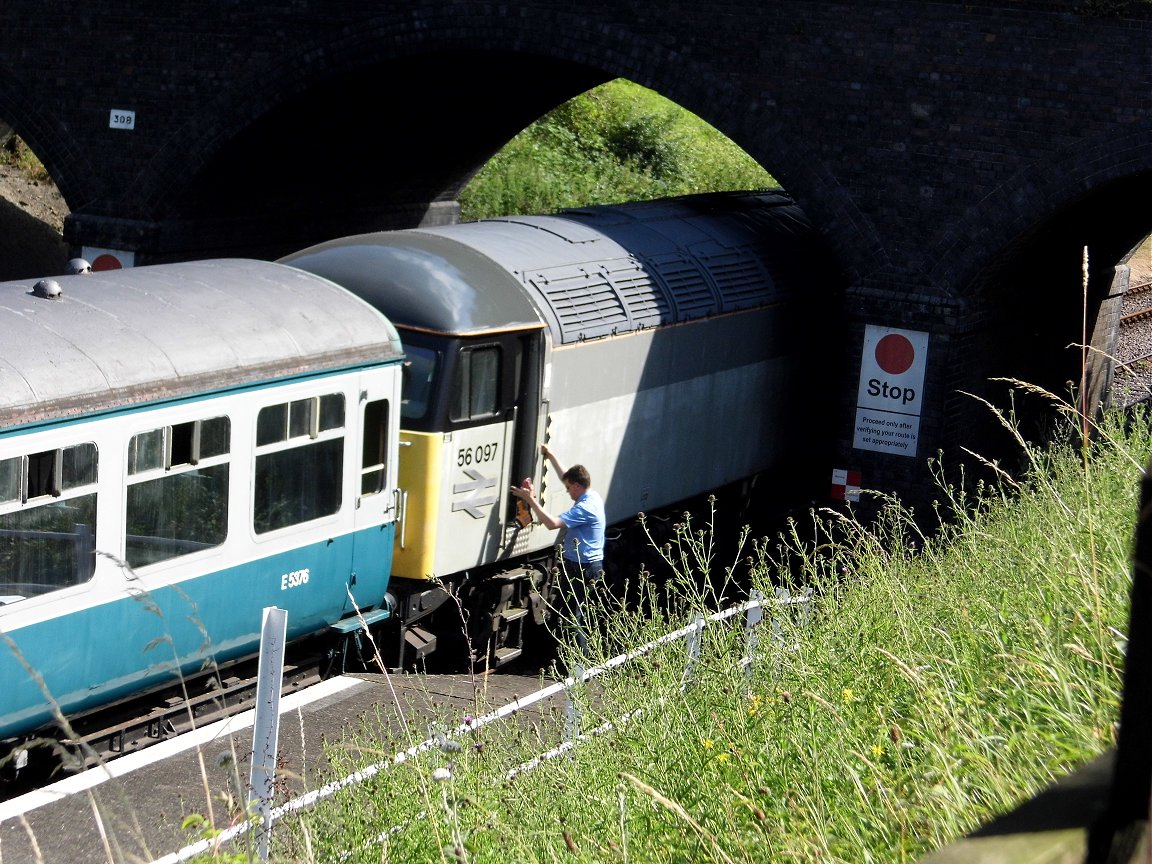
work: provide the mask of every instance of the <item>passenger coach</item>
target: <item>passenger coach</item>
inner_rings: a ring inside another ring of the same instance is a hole
[[[286,608],[290,637],[356,626],[385,617],[395,512],[401,348],[395,330],[383,315],[323,278],[279,265],[252,261],[212,261],[129,270],[0,285],[0,706],[0,741],[51,723],[54,706],[70,716],[256,650],[264,607]]]

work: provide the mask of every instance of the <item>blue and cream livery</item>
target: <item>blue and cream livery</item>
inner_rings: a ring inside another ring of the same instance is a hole
[[[69,716],[176,680],[176,676],[254,652],[265,606],[287,609],[290,637],[321,632],[360,610],[371,618],[385,617],[396,511],[398,416],[402,354],[396,331],[384,316],[338,286],[310,274],[272,263],[231,260],[168,265],[0,286],[0,741],[50,723],[56,710]]]

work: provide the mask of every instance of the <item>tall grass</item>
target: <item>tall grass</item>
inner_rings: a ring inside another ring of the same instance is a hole
[[[511,771],[557,743],[566,720],[562,709],[536,723],[514,721],[444,738],[441,747],[396,765],[276,829],[274,852],[282,861],[698,861],[909,862],[961,835],[1111,746],[1118,704],[1128,589],[1128,556],[1140,471],[1152,444],[1147,418],[1106,417],[1087,455],[1072,443],[1039,449],[1022,442],[1032,470],[997,486],[941,487],[940,508],[951,517],[937,533],[925,534],[898,502],[888,502],[876,524],[863,525],[848,514],[812,513],[812,523],[750,550],[709,550],[709,532],[684,522],[666,553],[681,571],[651,615],[601,608],[594,649],[602,657],[682,625],[710,601],[695,586],[712,582],[739,557],[751,555],[756,588],[772,591],[785,560],[804,562],[794,578],[816,589],[810,616],[787,612],[761,634],[750,678],[739,665],[745,638],[739,627],[709,625],[692,681],[684,686],[685,648],[681,642],[651,653],[575,692],[582,729],[597,736],[533,771]],[[353,753],[372,747],[371,760],[412,743],[402,736],[373,744],[361,733],[329,753],[338,771],[354,768]],[[447,730],[464,721],[460,716],[442,718]],[[1069,410],[1069,441],[1075,435],[1075,412]]]

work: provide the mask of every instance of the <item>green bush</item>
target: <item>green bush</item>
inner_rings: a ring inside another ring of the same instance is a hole
[[[712,191],[774,187],[774,179],[731,141],[692,114],[676,106],[651,91],[619,79],[598,87],[560,106],[515,137],[481,170],[460,196],[463,220],[505,215],[554,212],[558,209]]]

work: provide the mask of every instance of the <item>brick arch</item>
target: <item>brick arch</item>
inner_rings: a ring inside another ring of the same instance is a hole
[[[556,22],[544,15],[528,14],[501,21],[498,27],[475,7],[459,8],[430,3],[375,15],[351,28],[317,34],[294,51],[278,51],[264,64],[250,64],[235,77],[235,83],[171,134],[156,153],[141,178],[142,186],[150,190],[150,209],[154,210],[160,200],[194,181],[196,174],[238,135],[286,101],[303,98],[320,82],[391,69],[402,72],[421,57],[458,56],[461,52],[524,55],[526,70],[531,56],[523,47],[540,41],[541,27],[546,31]],[[568,57],[562,49],[555,46],[541,57],[587,65],[584,57]],[[584,28],[592,26],[592,18],[579,21]],[[420,87],[420,81],[407,86]]]
[[[782,181],[828,229],[832,241],[845,247],[845,260],[856,260],[859,249],[874,251],[880,247],[875,235],[827,166],[812,157],[809,147],[774,119],[766,105],[749,112],[748,94],[716,73],[714,67],[644,40],[650,35],[623,10],[605,22],[602,8],[597,15],[524,9],[495,23],[480,7],[450,8],[429,2],[418,9],[382,14],[340,33],[319,35],[299,50],[300,63],[283,54],[266,65],[254,65],[237,78],[237,83],[168,136],[139,178],[146,211],[161,219],[167,204],[195,186],[202,171],[249,127],[290,100],[303,98],[320,81],[407,70],[424,59],[468,53],[503,58],[522,67],[525,75],[556,68],[586,70],[582,84],[571,86],[580,76],[569,76],[539,103],[539,111],[493,118],[498,140],[470,140],[464,132],[458,146],[470,150],[471,164],[431,193],[452,195],[503,144],[538,115],[599,82],[620,76],[647,86],[702,117],[741,146]]]
[[[1035,238],[1052,232],[1099,249],[1109,260],[1105,266],[1112,267],[1138,240],[1152,231],[1152,214],[1140,218],[1152,178],[1152,122],[1119,135],[1107,134],[1066,149],[1055,159],[1035,161],[1006,181],[991,195],[966,210],[951,231],[944,231],[926,258],[934,263],[928,274],[932,281],[962,295],[977,281],[987,282],[990,249],[1007,259],[1038,242]]]
[[[773,100],[764,94],[751,94],[717,76],[711,68],[680,68],[674,60],[665,64],[633,64],[618,70],[619,75],[651,89],[698,116],[729,138],[772,174],[785,190],[794,197],[822,232],[850,278],[860,279],[864,271],[852,268],[863,266],[866,270],[884,267],[887,259],[879,233],[826,163],[814,154],[811,140],[779,119],[774,112]]]
[[[99,172],[83,150],[77,148],[74,138],[60,117],[47,110],[37,101],[29,96],[34,90],[9,69],[0,65],[0,116],[25,142],[45,167],[62,196],[70,206],[100,198],[105,192]]]

